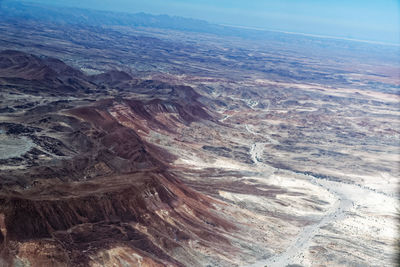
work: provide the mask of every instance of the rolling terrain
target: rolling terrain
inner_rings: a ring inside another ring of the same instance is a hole
[[[398,251],[399,190],[400,84],[398,47],[275,33],[236,30],[197,21],[183,23],[184,19],[138,15],[133,16],[72,9],[57,12],[49,7],[19,8],[5,2],[0,12],[8,12],[0,20],[0,264],[8,266],[394,266]],[[46,10],[47,16],[39,19],[40,9]]]

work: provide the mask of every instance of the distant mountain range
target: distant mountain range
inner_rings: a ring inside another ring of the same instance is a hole
[[[16,19],[20,18],[27,19],[31,19],[37,21],[51,21],[56,23],[77,24],[83,24],[96,26],[109,25],[148,27],[164,28],[183,31],[190,31],[210,33],[221,33],[222,30],[226,35],[228,30],[237,31],[228,27],[212,24],[202,20],[186,18],[176,16],[160,15],[154,15],[142,13],[131,14],[131,13],[112,12],[73,8],[62,8],[54,6],[25,2],[15,1],[3,1],[0,11],[2,19]]]
[[[9,0],[0,0],[0,21],[13,22],[18,23],[22,21],[40,23],[38,22],[71,25],[81,25],[97,27],[114,26],[123,26],[153,28],[215,35],[221,37],[237,37],[249,40],[262,41],[262,43],[271,42],[282,44],[297,49],[302,46],[304,50],[327,49],[332,52],[345,50],[350,51],[357,50],[356,54],[365,56],[376,55],[390,59],[397,59],[399,55],[397,46],[383,45],[378,43],[374,43],[331,37],[316,36],[304,34],[293,33],[274,31],[228,25],[213,24],[203,20],[187,18],[177,16],[161,15],[155,15],[144,13],[130,13],[103,11],[68,7],[62,7],[21,1]],[[386,53],[381,53],[383,48]]]
[[[34,3],[9,0],[4,1],[0,1],[0,19],[7,20],[19,19],[58,23],[65,24],[83,24],[93,26],[119,26],[148,27],[202,33],[215,34],[221,36],[233,36],[252,39],[286,39],[290,42],[294,37],[296,40],[303,39],[309,40],[310,36],[300,36],[279,32],[226,25],[213,24],[203,20],[187,18],[177,16],[161,15],[155,15],[144,13],[130,13],[103,11],[68,7],[63,7]]]
[[[354,40],[295,33],[283,32],[236,26],[215,24],[203,20],[165,15],[155,15],[144,13],[130,13],[103,11],[68,7],[62,7],[21,1],[9,0],[0,0],[0,20],[8,20],[19,19],[68,24],[83,24],[93,26],[121,26],[148,27],[200,33],[216,34],[220,36],[232,36],[255,40],[277,40],[286,42],[299,41],[307,43],[312,40],[319,42],[321,39],[325,40],[329,40],[329,44],[341,45],[355,42],[359,45],[381,45],[378,43],[371,43],[358,40]]]

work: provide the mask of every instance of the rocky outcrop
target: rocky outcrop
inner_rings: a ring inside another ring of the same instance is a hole
[[[170,85],[163,83],[159,87],[174,93],[159,92],[152,99],[136,99],[120,97],[104,97],[95,101],[82,100],[78,101],[61,100],[34,107],[14,123],[4,123],[0,125],[6,135],[22,136],[33,143],[35,148],[18,158],[16,164],[27,163],[26,168],[5,171],[1,173],[0,206],[0,265],[59,266],[108,266],[116,262],[130,266],[176,266],[201,265],[212,250],[213,257],[217,257],[219,245],[225,247],[224,253],[230,250],[235,251],[225,235],[235,230],[235,226],[219,215],[215,205],[223,205],[217,201],[197,192],[185,185],[171,169],[170,163],[177,158],[166,151],[143,140],[138,131],[148,132],[155,130],[174,132],[177,127],[187,126],[196,121],[212,119],[205,108],[198,100],[200,96],[190,87]],[[45,84],[43,94],[47,94],[52,87],[74,80],[82,83],[72,85],[76,90],[86,82],[96,87],[95,81],[109,87],[111,83],[135,83],[129,75],[121,72],[112,72],[91,79],[55,59],[42,58],[14,51],[5,51],[0,54],[0,77],[7,83],[10,79],[19,84],[29,82]],[[153,82],[136,83],[136,89],[150,92]]]

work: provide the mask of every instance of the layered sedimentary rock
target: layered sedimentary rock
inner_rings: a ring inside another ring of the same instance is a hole
[[[202,262],[207,249],[216,251],[219,246],[233,249],[224,234],[235,230],[236,226],[217,215],[215,206],[221,203],[197,192],[183,184],[175,174],[171,173],[169,165],[175,158],[172,154],[143,140],[136,132],[157,129],[173,132],[180,124],[187,125],[194,121],[213,119],[197,99],[199,95],[189,87],[176,87],[161,83],[160,89],[173,91],[162,98],[142,99],[103,96],[98,100],[68,100],[62,105],[56,102],[37,105],[11,122],[2,124],[3,135],[24,138],[34,144],[32,149],[16,157],[3,159],[3,164],[10,166],[1,173],[0,207],[1,221],[1,256],[3,264],[29,264],[33,266],[103,266],[118,262],[130,265],[157,266],[169,265],[178,266]],[[153,82],[133,81],[129,75],[112,73],[101,76],[88,77],[54,59],[45,59],[15,51],[5,51],[0,54],[0,76],[3,82],[13,81],[17,85],[14,89],[20,94],[25,93],[23,85],[28,82],[37,82],[42,89],[41,94],[52,96],[64,85],[61,95],[86,94],[78,88],[83,84],[89,84],[100,96],[104,90],[96,83],[114,82],[111,76],[125,76],[136,88],[149,91]],[[74,86],[70,91],[64,83]],[[77,83],[70,77],[78,77]],[[61,84],[53,91],[55,84]]]

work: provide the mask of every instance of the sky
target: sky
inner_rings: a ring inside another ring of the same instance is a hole
[[[36,2],[102,10],[129,12],[133,13],[142,12],[154,14],[166,14],[206,20],[213,23],[273,30],[302,33],[373,41],[400,44],[400,0],[273,0],[147,0],[61,0],[57,1],[51,0],[28,0],[32,2]]]

